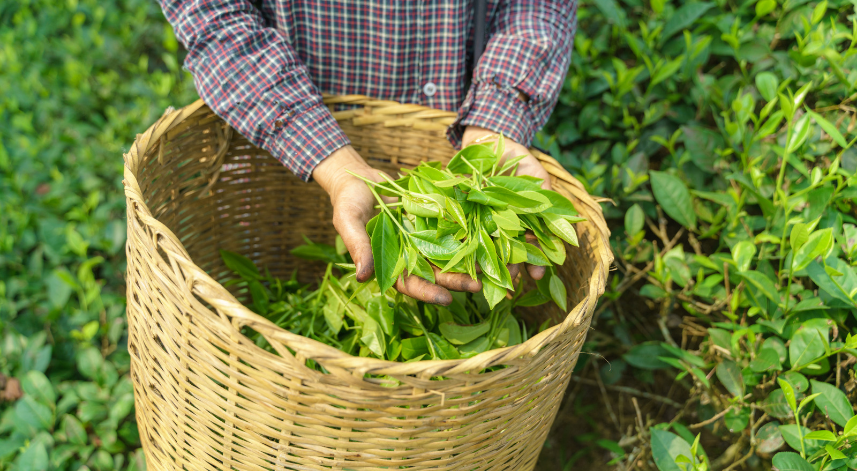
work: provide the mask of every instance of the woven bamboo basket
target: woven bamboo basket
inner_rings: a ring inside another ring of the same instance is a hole
[[[232,276],[220,260],[219,248],[241,253],[285,279],[298,267],[308,281],[317,278],[324,266],[291,258],[288,250],[302,243],[302,234],[318,242],[333,243],[332,210],[327,196],[317,184],[301,182],[268,153],[254,146],[199,101],[179,110],[169,110],[136,141],[125,157],[124,185],[127,202],[127,305],[132,376],[141,438],[149,470],[384,470],[532,470],[555,416],[585,338],[597,298],[603,292],[612,256],[600,207],[555,160],[534,151],[551,175],[553,187],[571,199],[588,221],[576,224],[581,247],[568,249],[568,261],[558,270],[567,283],[571,312],[565,313],[554,307],[531,308],[522,315],[532,325],[552,318],[554,325],[520,345],[488,351],[469,359],[400,363],[356,357],[281,329],[241,305],[246,293],[229,291],[220,284]],[[443,135],[455,113],[357,96],[325,96],[325,101],[359,153],[373,166],[393,174],[424,159],[446,161],[455,153]],[[280,355],[264,351],[239,332],[246,327],[262,334]],[[385,375],[401,382],[396,388],[384,384],[374,375]],[[327,374],[306,367],[307,358],[322,364]]]

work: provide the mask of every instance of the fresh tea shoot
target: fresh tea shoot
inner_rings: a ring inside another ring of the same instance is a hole
[[[337,277],[333,271],[350,259],[339,239],[336,247],[310,242],[293,250],[295,256],[328,262],[326,271],[316,288],[299,283],[295,272],[289,280],[278,279],[267,272],[263,275],[251,260],[239,254],[222,250],[221,255],[226,265],[241,278],[224,284],[245,286],[251,298],[249,308],[289,331],[335,347],[351,355],[397,361],[441,360],[467,358],[491,349],[515,345],[527,340],[529,333],[526,326],[513,315],[513,307],[537,304],[549,300],[549,282],[540,282],[538,289],[519,297],[504,297],[491,306],[483,293],[453,293],[453,303],[446,307],[419,302],[388,287],[382,288],[376,280],[360,284],[352,271]],[[247,332],[263,348],[266,343],[261,334]],[[523,291],[520,285],[517,294]]]
[[[507,265],[522,263],[550,267],[551,278],[556,277],[553,265],[563,265],[566,257],[566,243],[576,247],[578,240],[573,223],[583,221],[571,201],[559,193],[541,188],[542,180],[528,176],[512,176],[523,156],[503,161],[504,145],[502,135],[497,142],[470,145],[458,152],[444,169],[440,162],[424,162],[395,180],[385,176],[387,182],[380,184],[364,179],[380,204],[381,212],[366,224],[371,239],[377,282],[383,291],[392,286],[402,273],[412,274],[434,282],[433,264],[444,272],[465,273],[482,282],[482,291],[490,309],[499,304],[514,287]],[[563,310],[567,310],[565,290],[552,297]],[[400,198],[398,203],[385,204],[381,195]],[[535,236],[538,245],[528,243],[524,235],[529,232]]]

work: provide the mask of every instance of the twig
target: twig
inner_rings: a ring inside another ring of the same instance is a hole
[[[735,458],[743,447],[745,440],[744,436],[741,436],[738,441],[734,443],[725,450],[723,454],[711,463],[711,470],[717,470],[723,468],[728,463],[732,463]]]
[[[654,260],[647,263],[644,268],[638,269],[631,264],[627,264],[628,271],[634,271],[635,275],[629,278],[627,277],[622,280],[615,290],[616,297],[600,305],[593,317],[598,317],[605,309],[616,301],[627,289],[646,275],[648,271],[652,269],[654,265]],[[675,246],[679,239],[684,233],[683,227],[675,235],[664,247],[660,252],[661,257]],[[655,230],[653,224],[649,226]]]
[[[699,423],[695,424],[689,426],[690,429],[697,429],[705,426],[715,422],[725,416],[732,408],[731,406],[725,409],[711,418]]]
[[[621,433],[621,427],[618,419],[607,394],[606,388],[601,379],[600,373],[597,368],[593,368],[596,380],[598,386],[601,391],[604,402],[609,415],[610,415],[611,419],[619,432]]]
[[[632,400],[636,397],[640,397],[659,402],[678,408],[684,407],[683,405],[675,401],[668,398],[629,387],[608,385],[610,386],[605,386],[606,389],[620,393],[632,395]],[[573,376],[571,380],[580,384],[591,386],[599,386],[595,380]]]
[[[632,396],[632,402],[634,406],[636,413],[637,422],[638,428],[638,434],[645,434],[645,428],[640,408],[635,396]]]
[[[755,447],[751,446],[751,448],[748,454],[747,454],[724,470],[725,471],[732,471],[742,464],[752,456],[755,452]]]

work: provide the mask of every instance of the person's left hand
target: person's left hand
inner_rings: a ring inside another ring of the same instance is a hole
[[[526,175],[538,178],[543,180],[541,187],[547,190],[551,190],[550,175],[528,148],[504,136],[504,144],[505,150],[500,166],[508,159],[523,155],[527,156],[518,163],[516,175]],[[465,130],[462,141],[462,147],[476,143],[496,141],[500,134],[484,128],[469,125]],[[542,278],[546,271],[546,267],[531,265],[527,264],[527,271],[533,279],[538,280]],[[528,230],[525,237],[529,243],[538,246],[537,238]],[[520,268],[518,264],[507,266],[513,279],[519,272]]]

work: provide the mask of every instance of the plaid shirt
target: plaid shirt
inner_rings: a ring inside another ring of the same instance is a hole
[[[551,114],[569,65],[576,20],[576,0],[488,0],[486,48],[475,69],[470,88],[466,90],[469,55],[472,49],[473,25],[472,0],[256,0],[257,7],[249,0],[158,0],[166,16],[188,51],[184,66],[192,73],[200,96],[220,116],[257,146],[266,149],[304,180],[309,180],[316,164],[349,141],[322,102],[321,92],[343,95],[357,94],[458,112],[458,118],[448,131],[449,140],[458,148],[465,125],[476,125],[501,133],[526,146]],[[518,98],[518,91],[530,98],[526,103]]]

